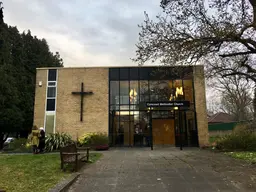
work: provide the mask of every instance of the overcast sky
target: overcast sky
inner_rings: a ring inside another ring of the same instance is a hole
[[[6,23],[13,26],[17,26],[20,32],[30,29],[33,35],[44,38],[48,41],[51,51],[55,52],[59,51],[64,61],[64,66],[79,66],[132,65],[136,65],[129,59],[135,55],[135,44],[138,39],[138,34],[140,30],[137,25],[142,23],[144,18],[144,11],[148,12],[150,16],[154,17],[161,11],[160,4],[160,0],[2,0],[4,8],[4,18]]]
[[[161,13],[160,0],[2,0],[4,7],[4,18],[6,23],[13,26],[17,26],[20,32],[30,29],[33,35],[46,39],[49,44],[51,51],[56,52],[60,52],[61,56],[64,60],[64,67],[97,66],[110,66],[137,65],[130,60],[135,54],[135,44],[138,40],[138,34],[140,30],[137,25],[143,23],[145,10],[152,19],[159,13]],[[210,97],[208,91],[207,97]]]

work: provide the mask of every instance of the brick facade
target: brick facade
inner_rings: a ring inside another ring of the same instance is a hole
[[[75,139],[85,133],[92,132],[108,132],[108,81],[108,68],[58,68],[56,109],[55,126],[55,132],[67,132]],[[40,127],[44,126],[47,79],[47,73],[48,69],[42,69],[37,69],[37,77],[36,92],[34,110],[34,124]],[[80,111],[81,99],[80,95],[73,95],[72,91],[81,91],[81,83],[84,82],[84,91],[88,91],[91,90],[94,94],[85,96],[84,99],[83,122],[80,121]],[[37,86],[40,80],[43,84],[42,87]]]
[[[36,79],[35,95],[34,110],[34,125],[36,125],[39,127],[43,127],[44,125],[45,111],[46,97],[47,79],[47,74],[48,74],[47,70],[37,70]],[[42,86],[40,88],[39,85],[40,80],[42,82]]]
[[[103,132],[108,133],[109,119],[108,115],[109,111],[108,107],[109,103],[109,81],[108,77],[109,73],[109,68],[99,68],[58,68],[56,109],[55,126],[55,131],[60,132],[67,132],[75,139],[85,133],[92,132]],[[208,139],[209,135],[206,108],[206,101],[205,86],[203,66],[196,66],[194,69],[194,81],[195,103],[197,123],[198,130],[199,144],[201,146],[208,144]],[[39,68],[37,72],[34,112],[34,124],[38,125],[39,127],[44,126],[47,78],[47,68]],[[81,83],[84,82],[84,91],[92,91],[93,95],[88,95],[84,97],[84,105],[83,122],[80,121],[80,105],[81,99],[80,95],[74,95],[71,93],[75,91],[77,92],[81,90]],[[42,86],[39,88],[39,81],[42,81]]]
[[[85,133],[92,132],[108,132],[108,68],[63,68],[58,70],[57,102],[56,117],[56,131],[63,132],[68,132],[74,138],[78,137]],[[80,121],[80,109],[81,99],[80,95],[72,95],[72,91],[81,91],[81,85],[82,81],[84,84],[84,91],[91,91],[94,93],[91,95],[86,95],[84,98],[84,103],[83,122]]]
[[[194,88],[195,100],[195,104],[197,123],[198,132],[199,146],[201,147],[208,144],[209,140],[208,123],[207,116],[206,101],[205,84],[204,71],[204,67],[202,66],[195,66],[194,69]]]

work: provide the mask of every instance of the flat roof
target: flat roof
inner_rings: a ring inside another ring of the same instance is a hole
[[[38,70],[55,69],[78,69],[95,68],[131,68],[135,67],[139,68],[152,67],[185,67],[200,66],[204,66],[202,65],[179,65],[175,66],[167,65],[143,65],[139,66],[141,65],[138,65],[134,66],[94,66],[78,67],[64,67],[66,66],[62,67],[49,67],[35,68]]]

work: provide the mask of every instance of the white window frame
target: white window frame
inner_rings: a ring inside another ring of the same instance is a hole
[[[57,90],[58,74],[58,69],[56,69],[56,81],[48,81],[49,72],[49,68],[47,71],[47,78],[46,91],[45,108],[44,124],[44,128],[46,131],[46,116],[49,115],[54,115],[54,122],[53,133],[56,133],[56,115],[57,99]],[[55,99],[55,110],[53,111],[47,111],[47,99]],[[56,92],[55,97],[48,97],[48,87],[56,87]],[[53,83],[55,83],[55,85],[50,85],[48,84],[52,82]]]

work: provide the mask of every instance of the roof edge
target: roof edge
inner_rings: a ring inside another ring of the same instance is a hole
[[[194,67],[194,65],[178,65],[174,66],[170,65],[142,65],[143,66],[137,65],[133,65],[129,66],[129,65],[127,66],[95,66],[73,67],[46,67],[36,68],[36,70],[40,70],[53,69],[78,69],[95,68],[128,68],[126,67],[130,68],[135,67],[141,68],[152,67],[185,67],[183,68],[188,67]],[[198,68],[198,66],[203,67],[203,65],[196,65]]]

